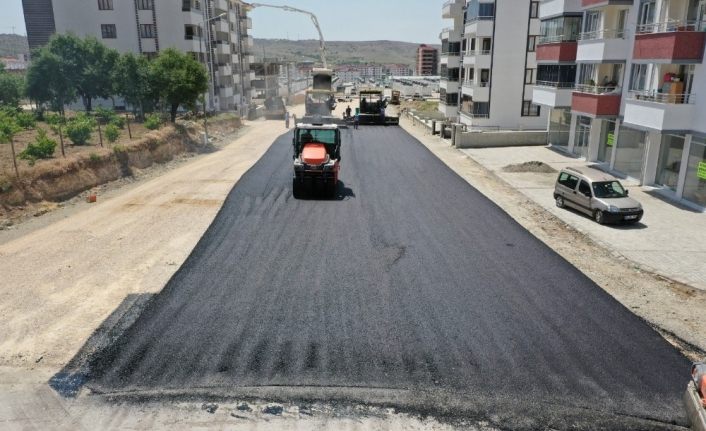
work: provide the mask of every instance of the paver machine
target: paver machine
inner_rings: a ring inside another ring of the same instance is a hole
[[[370,125],[399,125],[399,117],[388,116],[386,112],[387,102],[384,97],[382,89],[368,89],[359,91],[359,123]]]
[[[293,196],[297,199],[304,197],[308,192],[317,191],[323,192],[327,196],[333,198],[336,194],[341,157],[341,137],[339,127],[335,124],[316,124],[300,123],[295,126],[293,141]]]

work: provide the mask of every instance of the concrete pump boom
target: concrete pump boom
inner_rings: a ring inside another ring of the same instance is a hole
[[[328,69],[327,65],[326,54],[325,42],[324,37],[317,18],[314,14],[308,11],[296,8],[290,6],[274,5],[262,3],[248,3],[241,1],[237,2],[241,4],[250,9],[260,7],[266,7],[280,9],[287,11],[292,12],[302,13],[308,15],[311,19],[318,32],[320,40],[320,53],[323,66],[324,69]]]

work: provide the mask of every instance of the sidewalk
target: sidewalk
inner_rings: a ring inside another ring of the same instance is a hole
[[[660,196],[652,188],[642,187],[631,181],[622,181],[630,189],[630,195],[643,205],[645,214],[641,222],[635,225],[599,225],[590,218],[576,211],[557,208],[552,197],[557,173],[504,172],[502,168],[508,165],[538,160],[557,170],[569,166],[584,166],[593,164],[563,154],[546,147],[530,147],[464,149],[463,152],[510,184],[515,188],[569,225],[586,234],[605,247],[616,252],[646,269],[699,289],[706,290],[706,242],[698,239],[706,237],[706,213],[683,207]]]

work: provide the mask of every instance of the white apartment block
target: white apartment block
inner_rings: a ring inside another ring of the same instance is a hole
[[[550,143],[557,148],[598,164],[617,175],[633,178],[670,198],[698,207],[706,207],[706,66],[704,62],[706,31],[706,0],[547,0],[541,2],[542,35],[537,50],[539,69],[533,101],[551,110],[548,126]]]
[[[152,58],[162,49],[173,48],[190,54],[204,64],[209,72],[209,89],[206,103],[212,111],[237,111],[246,115],[251,98],[251,82],[253,75],[251,71],[253,39],[247,32],[253,27],[245,9],[236,2],[229,0],[22,0],[30,47],[35,48],[45,44],[53,33],[73,33],[79,36],[94,36],[107,46],[122,52],[133,52]]]
[[[450,0],[443,5],[442,18],[453,20],[453,26],[442,31],[441,78],[440,101],[439,110],[449,118],[464,124],[473,129],[540,130],[546,128],[548,111],[532,102],[537,69],[536,56],[537,39],[540,33],[539,2],[530,0]]]

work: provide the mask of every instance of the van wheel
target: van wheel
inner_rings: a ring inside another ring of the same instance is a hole
[[[557,195],[555,198],[556,206],[559,208],[563,208],[565,207],[565,203],[563,197]]]
[[[594,213],[594,220],[599,224],[604,224],[604,216],[602,211],[600,210],[596,210]]]

